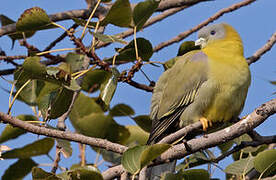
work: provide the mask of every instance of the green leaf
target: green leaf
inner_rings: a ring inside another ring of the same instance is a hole
[[[55,84],[46,82],[44,87],[41,91],[37,99],[38,107],[41,112],[44,119],[46,120],[51,119],[55,119],[59,117],[67,111],[71,103],[73,95],[74,92],[65,88],[62,87]]]
[[[91,98],[90,97],[85,95],[82,93],[80,93],[77,98],[75,102],[71,112],[69,116],[71,122],[73,123],[75,122],[79,119],[91,114],[92,113],[103,113],[103,112],[100,106],[96,103],[95,99]]]
[[[17,158],[24,159],[32,157],[41,155],[48,154],[54,145],[54,140],[51,138],[46,138],[33,142],[35,143],[29,144],[21,148],[14,149],[10,151],[3,153],[1,157],[5,159],[10,159]]]
[[[132,13],[131,6],[129,0],[116,0],[116,1],[112,6],[105,18],[101,21],[100,25],[105,26],[108,24],[112,24],[116,26],[123,27],[129,27],[131,22],[132,17]]]
[[[24,38],[22,32],[17,32],[13,33],[7,35],[12,39],[12,48],[13,48],[15,40],[22,39]],[[16,22],[6,16],[2,14],[0,16],[1,25],[4,26],[15,23]],[[25,33],[25,37],[28,38],[29,38],[35,34],[35,31],[29,31]]]
[[[276,169],[276,149],[269,149],[271,150],[266,150],[262,152],[259,153],[254,159],[254,168],[260,173],[264,173],[264,176],[269,175],[275,173]]]
[[[138,126],[134,126],[128,125],[130,126],[126,126],[126,127],[128,130],[130,134],[130,135],[125,144],[130,147],[134,146],[135,145],[142,145],[146,144],[147,141],[149,136],[149,133],[148,133],[143,130]]]
[[[4,173],[3,177],[2,175],[2,180],[20,179],[22,179],[28,174],[32,171],[32,168],[38,165],[31,159],[20,159],[11,165],[9,167]]]
[[[116,105],[110,110],[109,115],[114,116],[127,116],[134,115],[135,113],[133,109],[129,106],[125,104],[118,104]]]
[[[133,118],[133,119],[139,126],[140,127],[144,130],[144,131],[149,132],[151,131],[152,123],[152,122],[149,116],[147,115],[140,115]]]
[[[16,26],[16,30],[19,31],[23,32],[32,31],[38,30],[52,28],[56,26],[53,26],[51,21],[50,19],[44,10],[38,7],[34,7],[29,9],[28,9],[23,12],[20,17],[17,21]]]
[[[82,69],[83,69],[83,64],[85,56],[81,54],[73,53],[69,52],[71,53],[68,53],[65,59],[66,59],[66,61],[70,66],[71,71],[68,72],[72,73],[76,72],[78,71]]]
[[[276,81],[271,81],[269,82],[273,85],[276,85]]]
[[[89,32],[99,40],[105,43],[109,43],[118,42],[122,44],[128,44],[127,42],[122,39],[112,35],[106,35],[101,33]]]
[[[47,172],[40,168],[36,167],[35,166],[32,170],[32,179],[35,180],[60,180],[62,179],[58,177],[53,173]]]
[[[112,165],[117,165],[121,164],[121,154],[117,153],[116,153],[102,149],[101,148],[100,152],[104,160],[108,162],[112,163]]]
[[[179,171],[179,172],[175,174],[171,173],[167,173],[163,175],[162,174],[161,180],[209,180],[210,178],[210,176],[207,170],[203,169],[190,169],[192,170]]]
[[[153,160],[155,159],[160,155],[171,147],[171,145],[167,144],[155,144],[148,147],[148,148],[143,151],[140,158],[141,168],[145,167],[147,165]]]
[[[192,168],[200,165],[205,164],[210,162],[207,156],[204,152],[198,152],[194,153],[187,158],[181,163],[177,165],[176,170],[183,170],[188,168]]]
[[[103,180],[103,178],[100,172],[97,168],[92,165],[88,165],[84,166],[79,166],[71,167],[71,170],[66,171],[61,174],[60,174],[57,176],[63,179],[84,180],[82,179],[87,180]]]
[[[71,157],[72,155],[72,149],[70,141],[65,140],[61,139],[56,139],[58,146],[61,147],[61,152],[65,158]]]
[[[115,68],[110,69],[112,70],[112,75],[110,79],[104,84],[101,85],[101,89],[100,96],[101,99],[105,104],[107,106],[109,105],[112,99],[117,87],[118,78],[120,74],[119,71]]]
[[[167,61],[163,64],[162,64],[165,71],[172,67],[175,63],[178,59],[179,60],[180,59],[176,57],[174,58],[173,58]]]
[[[200,46],[195,46],[195,45],[194,41],[184,41],[180,46],[178,50],[178,52],[177,56],[181,56],[193,50],[199,50],[200,48]],[[165,71],[173,66],[177,60],[182,59],[178,57],[174,57],[176,58],[173,58],[165,62],[163,65]]]
[[[224,171],[229,174],[241,175],[245,174],[244,175],[250,171],[253,167],[253,163],[254,159],[253,157],[249,157],[245,159],[241,159],[239,160],[234,162],[226,167]]]
[[[95,69],[97,70],[89,71],[84,77],[82,82],[82,86],[81,84],[83,90],[90,93],[90,92],[94,92],[98,90],[102,84],[106,82],[111,78],[112,74],[112,73],[109,72],[104,70],[99,69]]]
[[[227,142],[226,142],[218,145],[219,150],[220,148],[221,153],[225,153],[226,152],[232,147],[234,142],[232,140]]]
[[[40,80],[33,80],[25,86],[20,93],[17,99],[31,106],[33,106],[37,105],[36,101],[37,97],[44,85],[44,82]],[[30,78],[28,74],[22,70],[19,69],[14,73],[15,87],[18,91],[29,79]]]
[[[177,56],[181,56],[187,53],[188,52],[192,51],[193,50],[200,50],[200,46],[195,46],[195,42],[193,41],[184,41],[180,46],[178,50]]]
[[[71,121],[72,123],[72,124],[77,131],[78,132],[87,136],[100,138],[104,138],[111,123],[111,117],[107,116],[102,113],[92,113],[84,117],[80,118],[75,121]]]
[[[160,0],[146,0],[146,1],[138,3],[135,7],[133,11],[133,17],[134,23],[137,28],[137,31],[139,31],[155,11],[157,8],[160,2]]]
[[[140,160],[141,155],[145,149],[147,149],[148,146],[136,146],[132,148],[130,148],[125,152],[124,152],[122,157],[121,162],[124,168],[125,169],[132,174],[138,173],[141,169],[141,165]]]
[[[134,174],[138,173],[141,169],[147,165],[153,160],[163,153],[164,152],[169,148],[171,147],[170,145],[166,144],[155,144],[150,146],[143,145],[145,146],[138,146],[131,148],[130,148],[123,154],[121,162],[123,166],[126,170],[132,174]]]
[[[0,138],[0,144],[6,141],[17,138],[18,137],[21,135],[26,133],[26,131],[20,128],[13,127],[12,125],[7,124],[5,128],[2,132]],[[30,115],[21,115],[17,116],[17,118],[23,121],[35,121],[38,119],[34,116]]]
[[[147,40],[143,38],[137,38],[137,44],[138,54],[140,58],[144,61],[148,61],[152,55],[153,53],[153,49],[151,44],[150,41]],[[118,51],[119,53],[116,57],[116,61],[122,61],[131,62],[136,60],[136,56],[135,49],[134,41],[133,39],[130,43],[123,48]],[[114,57],[107,59],[104,61],[111,62],[112,62],[113,58]]]
[[[24,71],[30,78],[35,79],[40,79],[45,77],[47,73],[46,68],[46,66],[40,63],[40,60],[41,58],[37,56],[32,56],[34,57],[27,57],[24,62],[22,66]]]

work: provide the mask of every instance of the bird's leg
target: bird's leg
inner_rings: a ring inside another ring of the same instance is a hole
[[[212,126],[212,123],[208,121],[205,117],[202,117],[199,119],[203,127],[203,131],[207,131],[207,128],[208,128],[209,124],[210,123],[210,126]],[[209,123],[208,123],[209,122]]]

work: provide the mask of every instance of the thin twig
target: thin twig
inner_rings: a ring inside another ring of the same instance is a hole
[[[43,51],[44,53],[44,51],[48,51],[52,49],[57,43],[61,41],[67,36],[67,32],[63,32],[60,36],[49,44]],[[68,29],[76,29],[78,26],[78,24],[74,24]]]
[[[56,169],[57,170],[59,166],[58,163],[59,163],[61,158],[60,159],[61,153],[61,149],[63,148],[58,145],[56,145],[56,149],[55,160],[54,160],[51,172],[54,173],[56,173]]]
[[[175,37],[165,42],[163,42],[158,45],[154,48],[154,52],[157,52],[162,49],[174,43],[176,43],[182,40],[191,34],[197,31],[203,27],[217,19],[226,13],[227,13],[231,12],[240,8],[248,5],[256,1],[257,0],[244,0],[244,1],[234,4],[226,8],[224,8],[219,11],[212,16],[210,17],[206,20],[189,30],[181,33],[179,34]]]

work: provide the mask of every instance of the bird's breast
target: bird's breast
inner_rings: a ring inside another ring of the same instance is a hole
[[[237,117],[240,113],[244,105],[244,101],[245,101],[249,85],[250,85],[250,72],[247,65],[245,59],[241,59],[244,61],[238,61],[235,63],[230,63],[224,62],[220,63],[216,62],[213,65],[211,61],[210,68],[210,72],[209,77],[212,82],[215,86],[216,90],[216,94],[215,94],[213,99],[206,109],[204,113],[204,117],[213,122],[220,121],[228,121],[232,119]]]

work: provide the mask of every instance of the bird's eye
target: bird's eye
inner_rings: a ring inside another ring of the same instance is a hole
[[[214,30],[213,29],[210,33],[211,35],[215,35],[216,31]]]

